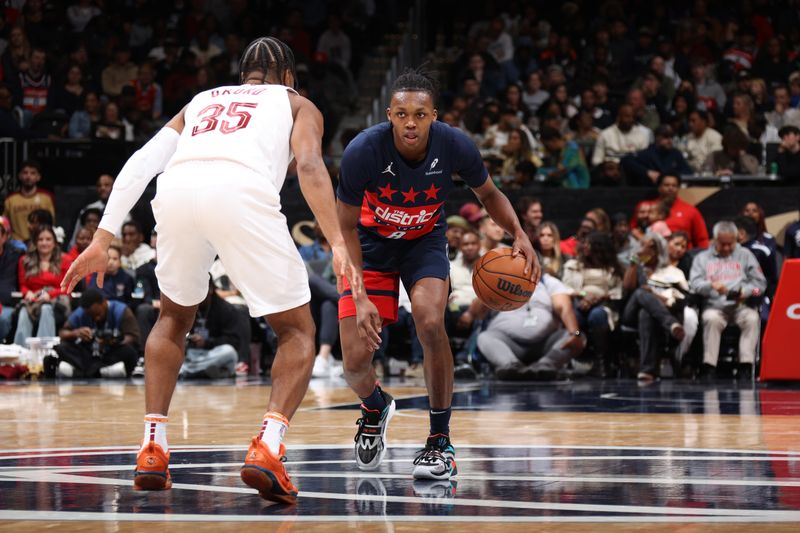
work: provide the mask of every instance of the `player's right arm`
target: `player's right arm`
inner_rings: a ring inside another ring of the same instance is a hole
[[[380,343],[380,320],[377,311],[366,296],[361,269],[361,255],[359,246],[357,256],[353,256],[354,248],[345,241],[337,214],[336,204],[330,177],[322,159],[321,141],[323,132],[323,118],[318,109],[307,99],[298,95],[290,94],[294,116],[294,124],[291,137],[291,146],[297,165],[297,173],[302,193],[318,222],[323,233],[330,244],[334,253],[334,267],[337,277],[346,276],[351,286],[359,318],[358,322],[359,334],[374,351]]]
[[[116,231],[122,224],[124,219],[139,199],[152,178],[164,171],[169,160],[175,152],[184,124],[184,108],[141,148],[130,157],[118,175],[111,192],[101,221],[89,247],[77,257],[63,278],[61,289],[69,293],[81,279],[92,273],[98,272],[97,285],[102,288],[107,264],[107,251]]]

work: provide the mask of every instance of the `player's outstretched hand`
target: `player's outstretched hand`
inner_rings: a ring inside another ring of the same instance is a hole
[[[93,273],[97,272],[97,286],[103,288],[104,274],[107,267],[108,259],[107,248],[98,242],[93,241],[74,261],[66,273],[61,284],[61,290],[69,294],[80,281],[87,276]]]
[[[535,284],[539,282],[541,275],[541,268],[537,256],[527,235],[521,232],[516,238],[513,244],[512,255],[515,257],[521,254],[526,259],[526,266],[523,273],[530,276],[530,278]]]
[[[377,309],[367,296],[361,270],[354,265],[345,246],[333,246],[333,265],[337,280],[337,290],[340,294],[344,291],[343,279],[346,278],[350,287],[357,314],[356,317],[358,334],[365,342],[370,351],[376,351],[381,342],[380,334],[382,325],[382,320]]]

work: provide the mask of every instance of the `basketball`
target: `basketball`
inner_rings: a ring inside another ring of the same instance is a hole
[[[536,285],[528,275],[523,274],[526,263],[525,258],[521,255],[513,257],[511,248],[496,248],[483,255],[476,264],[473,271],[472,284],[478,298],[489,308],[499,311],[508,311],[516,309],[524,305],[530,300]]]

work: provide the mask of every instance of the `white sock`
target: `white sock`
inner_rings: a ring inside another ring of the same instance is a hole
[[[273,455],[280,456],[280,446],[285,433],[289,425],[288,419],[280,413],[274,412],[268,412],[264,416],[260,438],[268,447]]]
[[[168,447],[166,433],[166,428],[168,420],[166,416],[159,414],[147,414],[144,419],[144,436],[142,444],[142,448],[152,441],[162,447],[165,453],[168,451]]]

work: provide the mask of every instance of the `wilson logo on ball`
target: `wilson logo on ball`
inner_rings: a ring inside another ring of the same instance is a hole
[[[532,296],[532,291],[527,291],[522,288],[521,285],[512,283],[505,279],[499,278],[497,280],[497,288],[501,291],[503,291],[516,296],[519,296],[528,298]]]

